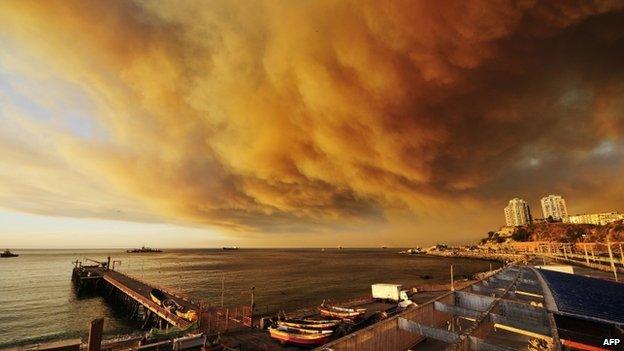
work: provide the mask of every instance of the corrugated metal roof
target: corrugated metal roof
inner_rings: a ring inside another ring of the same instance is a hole
[[[619,323],[624,323],[624,284],[606,280],[546,270],[539,270],[551,291],[558,309],[563,312],[584,316],[599,318]]]

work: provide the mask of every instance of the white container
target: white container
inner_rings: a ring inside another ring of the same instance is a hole
[[[406,291],[402,290],[402,285],[398,284],[389,284],[380,283],[371,285],[372,295],[373,299],[389,300],[396,301],[396,302],[407,299]]]

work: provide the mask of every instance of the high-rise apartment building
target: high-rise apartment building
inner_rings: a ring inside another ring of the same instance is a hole
[[[543,214],[543,218],[547,219],[551,218],[554,220],[562,221],[566,219],[568,215],[567,209],[565,201],[562,196],[558,195],[549,195],[541,198],[541,203]]]
[[[510,200],[507,207],[506,206],[504,210],[506,223],[507,226],[518,226],[530,224],[532,220],[529,206],[523,199],[515,198]]]

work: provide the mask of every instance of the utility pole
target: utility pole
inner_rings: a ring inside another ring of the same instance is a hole
[[[251,291],[251,301],[250,320],[250,325],[253,326],[253,320],[255,305],[255,286],[252,286]]]
[[[451,280],[451,291],[455,291],[454,286],[454,280],[453,265],[450,266]]]
[[[222,275],[221,293],[221,306],[223,309],[224,305],[224,286],[225,274]]]
[[[590,247],[591,251],[592,259],[594,262],[595,264],[596,260],[594,252],[594,243],[592,243],[592,245]]]
[[[617,270],[616,266],[615,266],[612,252],[611,247],[611,245],[608,238],[607,239],[607,246],[610,259],[610,262],[612,270],[613,270],[614,276],[616,282],[618,281]]]
[[[586,263],[589,264],[589,259],[588,255],[587,246],[586,244],[583,244],[584,251],[585,255]]]

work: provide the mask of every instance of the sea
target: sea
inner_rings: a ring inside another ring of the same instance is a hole
[[[109,336],[136,332],[136,326],[124,319],[123,313],[115,309],[100,297],[77,297],[71,281],[72,262],[79,260],[88,263],[87,259],[103,261],[109,256],[116,261],[116,269],[145,281],[170,287],[175,290],[220,306],[222,293],[225,306],[231,306],[251,303],[251,288],[255,290],[256,307],[258,311],[290,310],[319,304],[325,299],[341,300],[369,295],[372,283],[395,283],[410,287],[425,284],[447,283],[450,279],[450,266],[453,265],[456,278],[488,270],[491,263],[496,269],[501,263],[481,260],[398,254],[399,249],[245,249],[226,251],[219,249],[187,249],[165,250],[161,253],[126,253],[123,249],[91,250],[16,250],[20,257],[0,259],[0,348],[86,336],[88,325],[92,319],[105,317],[105,334]]]

